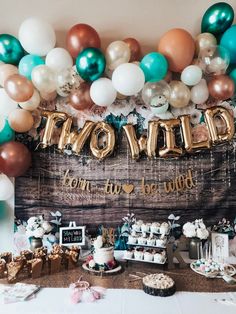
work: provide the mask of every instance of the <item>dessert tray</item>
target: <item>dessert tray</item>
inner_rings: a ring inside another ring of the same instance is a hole
[[[236,270],[234,266],[229,264],[221,263],[212,260],[208,260],[202,259],[193,262],[190,264],[190,268],[195,272],[208,278],[223,278],[224,275],[233,277],[236,273]]]
[[[116,267],[112,269],[108,270],[97,270],[90,268],[88,263],[84,263],[82,266],[83,270],[87,272],[92,273],[94,275],[107,275],[107,276],[116,274],[122,271],[122,266],[118,263]]]
[[[157,248],[166,249],[166,246],[156,245],[141,244],[136,243],[138,244],[127,242],[127,245],[131,246],[135,246],[138,247],[138,246],[142,247],[153,248]]]
[[[160,262],[154,261],[149,261],[142,259],[129,258],[125,257],[124,259],[127,261],[143,262],[148,263],[160,265],[164,265],[166,263],[167,259],[168,258],[163,259],[163,261],[158,261]]]

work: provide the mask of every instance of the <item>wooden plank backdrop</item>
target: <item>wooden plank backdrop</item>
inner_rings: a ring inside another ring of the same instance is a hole
[[[123,134],[113,155],[102,161],[93,158],[89,152],[85,150],[81,156],[68,155],[59,153],[56,148],[49,148],[33,152],[33,166],[23,177],[16,178],[15,214],[18,218],[25,219],[33,215],[42,214],[49,218],[49,211],[61,210],[64,222],[76,221],[78,225],[85,224],[93,231],[99,223],[111,226],[117,226],[128,212],[134,212],[138,218],[147,221],[156,221],[166,219],[170,213],[181,216],[181,222],[203,217],[208,223],[213,223],[223,217],[234,218],[236,214],[236,165],[235,140],[207,151],[174,159],[166,159],[148,160],[144,155],[138,162],[131,159],[126,138]],[[177,176],[186,174],[191,168],[195,187],[183,192],[174,192],[167,194],[162,190],[154,196],[141,194],[141,180],[143,176],[147,184],[156,183],[162,186],[164,182],[172,179]],[[69,168],[71,176],[85,179],[91,182],[91,193],[80,189],[63,186],[63,175]],[[113,184],[133,184],[135,188],[130,195],[123,191],[118,195],[112,195],[104,193],[104,186],[108,178]]]

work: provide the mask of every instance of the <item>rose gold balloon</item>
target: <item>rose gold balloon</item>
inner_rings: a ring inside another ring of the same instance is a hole
[[[159,42],[158,47],[158,51],[164,55],[167,59],[169,64],[169,70],[176,72],[180,72],[191,63],[194,55],[195,47],[195,43],[191,35],[186,30],[177,28],[170,30],[162,36]]]
[[[33,127],[34,121],[32,114],[28,111],[24,109],[15,109],[15,110],[11,112],[8,118],[9,125],[10,125],[12,129],[16,131],[16,132],[23,133],[28,131]]]
[[[31,165],[31,154],[27,147],[23,144],[18,142],[12,141],[11,141],[0,146],[0,172],[2,172],[8,176],[13,177],[17,177],[23,175]]]
[[[69,96],[69,103],[74,109],[78,110],[82,110],[91,108],[94,103],[93,102],[90,96],[90,86],[89,84],[84,82],[83,84],[82,82],[78,88],[78,89],[73,90],[71,94]]]
[[[30,81],[25,77],[21,75],[17,74],[13,74],[5,81],[4,86],[5,90],[9,97],[16,101],[17,102],[24,102],[30,99],[32,96],[34,92],[34,87],[31,81]]]
[[[3,86],[4,86],[5,81],[9,78],[9,76],[13,75],[14,74],[18,74],[18,68],[15,66],[11,64],[1,64],[0,67],[0,85]]]
[[[85,24],[76,24],[68,31],[67,36],[67,48],[73,58],[76,58],[81,51],[86,48],[91,47],[99,48],[101,47],[101,43],[100,38],[96,30],[89,25]]]
[[[129,49],[130,47],[131,56],[129,62],[138,61],[141,59],[141,47],[138,41],[134,38],[127,38],[123,40],[127,45],[128,43]]]
[[[234,95],[235,87],[233,80],[228,76],[226,75],[219,75],[214,77],[209,81],[208,86],[209,92],[212,97],[217,100],[226,100],[230,98]]]

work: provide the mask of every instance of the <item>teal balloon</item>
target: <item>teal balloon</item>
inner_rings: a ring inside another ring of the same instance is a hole
[[[235,86],[236,88],[236,67],[235,69],[231,71],[229,75],[232,80],[234,81]]]
[[[154,82],[162,80],[166,75],[168,70],[168,63],[166,58],[161,54],[157,52],[152,52],[144,56],[140,63],[140,66],[144,73],[146,82]]]
[[[19,62],[24,55],[24,50],[21,45],[18,39],[11,35],[7,34],[1,34],[0,37],[0,61],[1,61],[8,64],[18,65]]]
[[[0,201],[0,219],[1,219],[5,218],[7,213],[7,209],[6,202],[4,201]]]
[[[221,38],[220,45],[224,47],[229,51],[230,55],[230,63],[236,64],[236,25],[233,25],[227,30],[226,31]]]
[[[34,68],[35,67],[39,65],[45,64],[45,61],[39,56],[30,54],[25,56],[20,60],[18,69],[19,73],[20,74],[26,77],[30,80],[31,80],[31,74]]]
[[[106,64],[106,61],[104,56],[102,52],[97,48],[87,48],[80,52],[77,58],[76,59],[76,68],[80,76],[86,81],[87,81],[91,82],[96,80],[101,77],[104,72]]]
[[[234,18],[234,11],[232,7],[227,3],[223,2],[218,2],[208,8],[206,12],[204,14],[202,20],[201,27],[201,31],[202,33],[207,32],[211,33],[217,36],[225,31],[232,25]]]
[[[14,131],[10,126],[8,120],[5,120],[5,123],[2,129],[0,129],[0,145],[4,143],[8,142],[14,139],[14,135],[15,135]]]

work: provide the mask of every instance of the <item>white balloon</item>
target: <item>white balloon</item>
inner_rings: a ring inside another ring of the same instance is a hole
[[[5,91],[4,88],[0,88],[0,115],[5,116],[3,117],[8,117],[8,115],[18,107],[18,104],[9,97]]]
[[[182,71],[181,76],[181,80],[184,84],[189,86],[193,86],[199,83],[202,77],[202,71],[200,67],[196,65],[191,65],[189,66],[188,66]]]
[[[117,91],[123,95],[127,96],[131,96],[136,94],[143,88],[145,81],[145,77],[143,72],[140,67],[135,64],[129,63],[125,63],[120,65],[114,70],[112,77],[112,82],[114,87]]]
[[[48,53],[45,60],[45,64],[49,67],[56,72],[59,72],[65,69],[70,68],[73,66],[73,60],[71,56],[67,50],[63,48],[54,48]]]
[[[205,79],[202,79],[198,84],[193,87],[192,86],[191,93],[191,101],[196,104],[198,105],[203,104],[206,102],[209,97],[209,92],[207,84]]]
[[[14,192],[14,187],[12,182],[11,181],[5,174],[1,173],[0,176],[0,200],[3,201],[10,199],[13,196]]]
[[[47,93],[51,93],[56,90],[56,79],[54,71],[47,66],[45,65],[39,65],[34,68],[31,75],[32,81],[34,85],[40,92]]]
[[[106,78],[101,78],[93,82],[90,88],[90,96],[94,103],[99,106],[108,106],[112,104],[115,101],[117,93],[115,89],[112,84],[112,82],[110,79]]]
[[[29,100],[25,102],[21,102],[19,103],[20,107],[26,110],[31,111],[32,111],[38,108],[41,99],[39,93],[35,88],[34,91],[33,95]]]
[[[47,22],[40,18],[36,17],[30,17],[23,22],[20,27],[19,32],[19,40],[24,49],[29,53],[41,56],[45,56],[51,50],[55,47],[56,41],[56,37],[55,32],[51,25]]]

